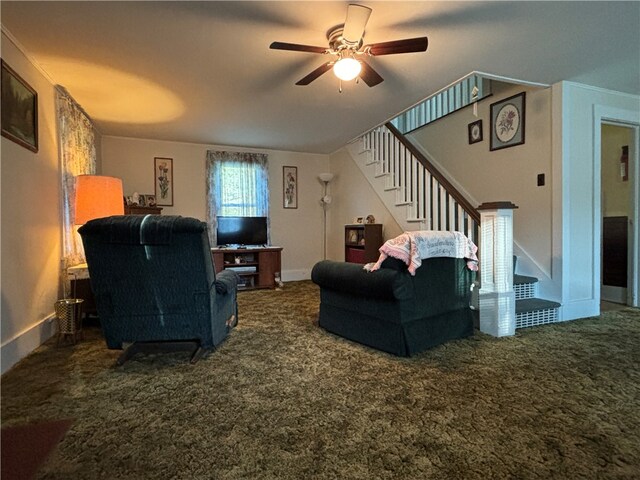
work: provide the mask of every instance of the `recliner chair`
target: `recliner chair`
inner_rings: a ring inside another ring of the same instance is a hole
[[[120,365],[137,351],[153,349],[174,350],[188,347],[193,349],[192,363],[197,361],[203,353],[218,346],[237,322],[237,274],[227,269],[216,276],[210,249],[206,224],[194,218],[175,216],[148,215],[144,216],[116,216],[92,220],[78,230],[83,242],[98,314],[109,349],[122,349],[125,343],[133,344],[117,359]]]

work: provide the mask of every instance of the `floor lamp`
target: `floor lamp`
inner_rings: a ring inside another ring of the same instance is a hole
[[[327,206],[331,203],[331,196],[327,195],[328,184],[330,183],[334,176],[332,173],[320,173],[319,178],[324,184],[324,189],[323,196],[320,200],[323,208],[323,247],[324,259],[328,258],[327,257],[327,253],[326,224]]]
[[[98,218],[124,214],[123,188],[121,179],[107,176],[91,175],[79,175],[75,177],[75,200],[74,221],[75,225],[83,225],[89,221]],[[72,272],[77,281],[77,273],[87,270],[86,263],[73,266],[67,268],[67,275]]]

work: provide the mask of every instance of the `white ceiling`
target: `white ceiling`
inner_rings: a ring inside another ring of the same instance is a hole
[[[340,95],[337,80],[330,71],[308,86],[294,86],[295,82],[327,60],[319,54],[269,50],[272,41],[326,46],[326,30],[344,21],[347,2],[1,2],[1,19],[4,31],[17,40],[54,82],[64,86],[96,122],[101,134],[233,146],[322,153],[333,152],[350,140],[473,70],[528,81],[549,84],[567,80],[640,95],[640,2],[360,2],[374,8],[366,30],[365,44],[427,35],[429,39],[428,52],[374,57],[369,62],[386,80],[376,87],[349,83]]]

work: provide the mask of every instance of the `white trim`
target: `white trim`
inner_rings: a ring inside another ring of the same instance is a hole
[[[56,331],[55,318],[55,314],[52,313],[32,326],[24,330],[10,339],[4,342],[0,347],[0,373],[3,374],[54,335]]]
[[[633,283],[627,286],[628,300],[631,305],[638,306],[638,293],[640,286],[640,268],[638,264],[638,247],[640,231],[638,224],[639,214],[639,171],[638,148],[640,133],[640,112],[595,104],[593,108],[593,167],[594,171],[593,180],[594,201],[593,220],[593,293],[596,300],[600,303],[601,268],[601,219],[602,215],[601,196],[601,127],[603,123],[617,125],[630,128],[634,131],[634,141],[631,166],[633,185],[632,195],[635,207],[631,213],[633,230],[633,243],[631,247],[632,257],[629,264],[634,269],[629,275]]]
[[[120,139],[130,141],[148,142],[174,144],[192,146],[206,147],[210,149],[219,149],[231,152],[267,153],[275,152],[284,153],[294,153],[318,156],[319,157],[329,157],[329,154],[287,150],[283,150],[255,147],[243,147],[223,145],[211,143],[204,143],[180,141],[169,140],[137,137],[131,137],[119,135],[103,134],[101,136],[104,144],[104,139]]]
[[[597,316],[600,314],[599,301],[592,299],[588,299],[586,300],[579,300],[573,301],[566,305],[563,305],[561,309],[562,313],[562,317],[558,317],[560,321],[566,321]]]
[[[285,282],[297,281],[306,280],[311,280],[311,269],[297,269],[295,270],[282,270],[282,281]]]
[[[35,60],[35,59],[27,50],[7,28],[5,25],[1,25],[1,31],[39,72],[46,80],[54,86],[58,85],[51,75]]]
[[[499,81],[505,83],[511,83],[519,85],[534,87],[543,88],[549,88],[550,84],[545,83],[535,82],[518,79],[478,71],[474,71],[470,74],[466,76],[468,76],[473,74],[478,75],[491,80]]]
[[[618,96],[625,96],[637,103],[638,99],[638,95],[632,94],[626,92],[622,92],[595,86],[564,80],[562,83],[573,87],[577,87],[583,90],[590,90],[597,93],[613,95]]]
[[[563,240],[565,236],[563,232],[563,189],[567,187],[564,177],[566,171],[568,176],[568,166],[564,164],[564,158],[569,155],[565,150],[564,134],[567,130],[567,125],[563,115],[567,101],[563,82],[551,86],[551,89],[551,205],[551,267],[550,274],[554,291],[559,293],[558,301],[563,306],[567,299],[566,288],[563,280],[564,276],[565,260]],[[564,310],[561,306],[558,310],[558,318],[561,322],[564,317]]]
[[[601,290],[601,301],[603,300],[615,303],[627,305],[627,289],[622,287],[615,287],[607,285],[602,285]]]

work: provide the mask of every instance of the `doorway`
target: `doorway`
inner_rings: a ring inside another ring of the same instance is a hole
[[[637,229],[635,220],[638,214],[636,202],[636,155],[635,140],[637,127],[607,122],[603,122],[601,126],[601,247],[601,301],[611,302],[624,305],[633,305],[636,300],[636,283],[637,267],[635,246],[637,241]]]

